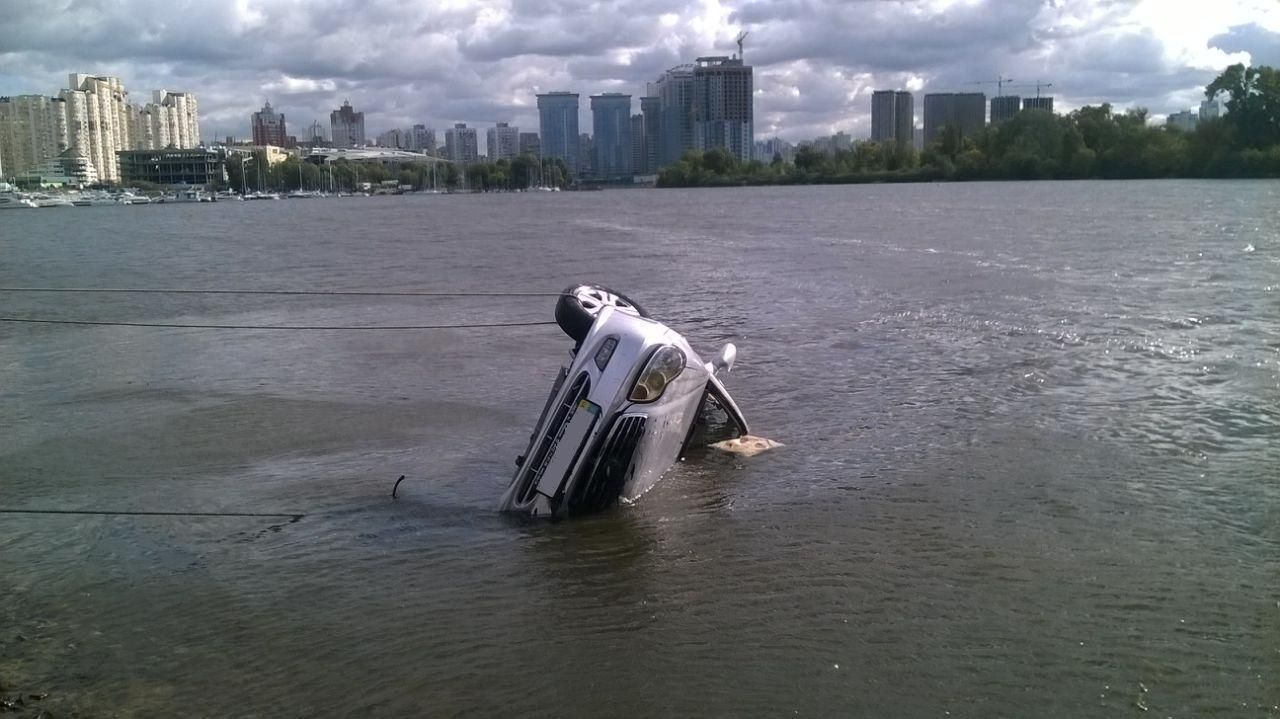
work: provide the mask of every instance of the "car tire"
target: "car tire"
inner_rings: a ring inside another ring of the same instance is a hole
[[[577,343],[582,342],[589,333],[598,313],[603,306],[610,305],[630,311],[642,317],[648,317],[647,312],[637,303],[625,295],[600,285],[584,284],[570,286],[563,291],[558,299],[555,310],[555,318],[557,323],[566,334]]]

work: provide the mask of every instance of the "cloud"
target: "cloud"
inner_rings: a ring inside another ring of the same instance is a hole
[[[1252,65],[1267,65],[1273,67],[1280,67],[1280,32],[1273,32],[1255,23],[1250,23],[1243,25],[1233,26],[1226,32],[1210,38],[1210,45],[1230,53],[1248,53]]]
[[[332,95],[337,88],[337,83],[331,79],[299,78],[284,75],[277,81],[268,82],[262,86],[263,90],[271,94],[280,95],[295,95],[318,94]]]
[[[587,96],[606,91],[628,92],[637,98],[664,69],[706,55],[736,53],[735,36],[748,29],[745,56],[755,68],[757,132],[796,140],[841,130],[863,137],[868,133],[871,90],[908,87],[922,91],[995,90],[978,82],[1013,76],[1016,84],[1051,82],[1060,110],[1108,100],[1117,106],[1146,105],[1156,114],[1183,108],[1224,65],[1237,60],[1280,65],[1280,6],[1271,0],[1219,0],[1211,5],[1150,0],[422,0],[223,0],[219,2],[174,2],[155,0],[15,0],[0,25],[0,94],[57,93],[71,71],[119,75],[138,99],[156,87],[197,93],[205,137],[248,134],[249,115],[268,97],[298,131],[347,100],[364,113],[370,133],[421,122],[441,130],[459,121],[483,128],[498,120],[537,129],[535,93],[568,88],[582,95],[582,128],[590,128]]]

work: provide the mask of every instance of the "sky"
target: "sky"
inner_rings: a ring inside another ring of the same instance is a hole
[[[870,96],[874,89],[906,89],[917,93],[916,116],[920,124],[924,92],[981,91],[994,96],[996,77],[1014,78],[1006,94],[1035,95],[1034,82],[1048,83],[1058,112],[1107,101],[1118,107],[1143,106],[1157,116],[1198,105],[1205,85],[1230,63],[1280,65],[1280,0],[149,0],[0,0],[0,95],[56,94],[72,72],[119,76],[139,105],[156,89],[193,92],[199,101],[201,130],[206,139],[249,135],[249,116],[267,100],[287,117],[290,134],[299,134],[316,119],[328,128],[328,114],[345,100],[364,113],[367,135],[420,123],[442,131],[459,121],[483,129],[503,120],[526,130],[537,130],[536,93],[568,89],[582,95],[582,129],[589,132],[588,94],[629,92],[639,113],[639,95],[666,69],[702,56],[733,54],[738,33],[746,30],[744,57],[754,68],[756,139],[777,136],[794,141],[844,132],[859,138],[870,134]]]

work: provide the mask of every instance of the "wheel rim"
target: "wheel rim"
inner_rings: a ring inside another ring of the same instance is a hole
[[[585,311],[595,317],[604,307],[610,306],[620,311],[639,316],[639,310],[625,299],[618,295],[598,287],[590,286],[580,286],[574,290],[572,294],[578,301]]]

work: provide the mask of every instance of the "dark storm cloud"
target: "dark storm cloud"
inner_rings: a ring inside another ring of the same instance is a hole
[[[854,2],[848,4],[810,1],[785,2],[767,12],[757,6],[732,15],[750,26],[768,23],[752,40],[751,61],[769,64],[803,59],[827,61],[845,67],[884,71],[923,71],[949,63],[970,63],[978,56],[1018,52],[1035,42],[1030,24],[1044,6],[1043,0],[1008,0],[970,5],[936,13],[922,12],[919,6],[903,3]],[[757,22],[747,18],[766,18]],[[758,0],[752,6],[764,5]]]
[[[1245,52],[1249,53],[1252,64],[1280,67],[1280,33],[1268,31],[1255,23],[1231,27],[1228,32],[1212,37],[1209,44],[1228,52]]]
[[[6,8],[0,30],[0,93],[55,93],[71,71],[119,75],[138,101],[156,87],[197,93],[205,136],[247,133],[249,116],[268,96],[297,132],[318,118],[327,127],[328,113],[346,99],[365,113],[369,133],[420,122],[441,129],[459,121],[482,127],[501,120],[536,129],[535,93],[569,88],[583,95],[583,129],[589,128],[587,95],[618,90],[638,97],[663,70],[703,55],[735,53],[734,36],[747,29],[746,57],[755,67],[757,132],[796,139],[840,130],[866,134],[871,90],[907,87],[917,91],[982,90],[994,95],[994,86],[972,84],[1001,76],[1052,82],[1061,107],[1108,100],[1118,105],[1143,104],[1160,113],[1186,105],[1231,52],[1249,52],[1254,61],[1280,64],[1278,35],[1259,24],[1238,24],[1212,40],[1221,58],[1191,62],[1185,46],[1175,46],[1137,19],[1132,0],[419,0],[204,0],[189,2],[146,0],[17,0]]]

